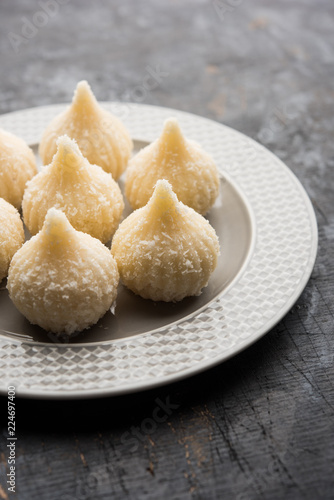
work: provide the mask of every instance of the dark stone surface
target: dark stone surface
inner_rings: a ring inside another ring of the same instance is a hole
[[[334,86],[334,4],[330,0],[304,1],[189,0],[111,1],[70,1],[65,5],[56,5],[57,12],[15,51],[7,33],[22,35],[23,28],[47,2],[2,0],[0,6],[0,113],[41,105],[69,101],[78,80],[87,78],[99,100],[128,100],[178,108],[220,121],[260,141],[287,163],[304,185],[314,205],[319,226],[319,253],[311,279],[296,305],[276,327],[252,347],[229,361],[196,377],[153,391],[122,397],[73,402],[17,400],[17,495],[8,492],[6,482],[6,398],[1,399],[0,499],[118,499],[329,499],[334,497],[333,463],[334,459],[333,278]],[[159,400],[168,398],[176,406],[166,420],[150,428],[150,420]],[[167,73],[157,88],[143,93],[142,88],[148,66]]]

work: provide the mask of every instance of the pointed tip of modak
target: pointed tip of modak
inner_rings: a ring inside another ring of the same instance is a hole
[[[167,146],[171,150],[176,150],[183,146],[185,142],[185,139],[182,133],[178,120],[174,117],[169,117],[164,123],[162,133],[160,138],[161,142]]]
[[[177,203],[177,197],[173,190],[172,186],[168,180],[165,179],[161,179],[156,182],[152,197],[153,196],[168,197],[169,197],[176,201]]]
[[[181,132],[181,130],[179,124],[179,123],[176,117],[169,117],[169,118],[165,120],[163,127],[163,131],[168,132],[166,133]]]
[[[63,135],[58,137],[56,141],[56,144],[59,150],[60,147],[76,147],[78,148],[77,144],[75,139],[72,139],[66,134]]]
[[[161,216],[168,212],[169,214],[176,211],[179,202],[177,197],[172,188],[171,184],[167,180],[163,179],[157,181],[153,193],[149,202],[150,206],[155,212],[155,216]]]
[[[87,92],[85,91],[91,92],[91,88],[87,80],[82,80],[77,83],[76,92],[78,92],[82,91]]]
[[[53,158],[52,163],[53,164],[61,165],[69,167],[76,165],[84,159],[84,158],[75,140],[70,138],[66,135],[58,137],[56,142],[57,146],[57,151]]]
[[[77,111],[82,111],[88,108],[93,108],[97,106],[97,102],[95,97],[92,91],[90,86],[86,80],[78,81],[74,94],[72,102],[72,107]]]
[[[52,240],[61,240],[64,234],[69,231],[73,229],[64,212],[52,206],[48,211],[45,218],[42,230],[45,236]]]

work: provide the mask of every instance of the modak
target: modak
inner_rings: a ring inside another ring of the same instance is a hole
[[[8,269],[12,258],[17,251],[24,243],[24,233],[23,224],[17,210],[14,206],[0,197],[0,283],[7,275]]]
[[[48,212],[42,230],[26,242],[14,256],[9,267],[7,287],[9,291],[9,295],[15,306],[30,322],[56,334],[64,333],[69,335],[76,331],[84,330],[97,322],[111,306],[116,298],[119,275],[116,263],[108,248],[98,240],[85,233],[77,231],[71,225],[63,212],[52,207]]]
[[[0,128],[0,197],[4,199],[18,209],[20,208],[26,184],[33,176],[37,174],[37,169],[36,160],[33,152],[27,144],[20,138]]]
[[[219,176],[217,168],[212,158],[196,142],[184,138],[176,118],[170,118],[165,122],[161,136],[152,143],[144,148],[131,159],[126,172],[125,189],[125,194],[132,208],[136,209],[145,205],[151,197],[156,182],[160,179],[165,179],[169,181],[179,200],[203,215],[207,213],[217,198],[219,190]]]
[[[60,136],[57,141],[57,151],[50,165],[43,168],[27,185],[24,195],[22,207],[24,222],[32,235],[36,234],[42,227],[48,209],[53,206],[64,211],[70,222],[77,230],[85,232],[105,243],[110,239],[119,224],[124,206],[123,196],[118,185],[109,174],[102,170],[99,166],[90,164],[80,151],[75,141],[70,139],[66,136]]]
[[[117,263],[121,280],[130,290],[144,298],[148,298],[157,301],[179,301],[188,296],[195,296],[200,294],[203,287],[207,286],[209,278],[216,266],[220,249],[218,239],[214,229],[204,217],[191,208],[178,201],[177,197],[168,181],[164,180],[159,180],[156,185],[152,196],[147,205],[131,213],[120,225],[113,238],[111,251]]]
[[[132,151],[133,143],[127,130],[121,121],[99,105],[90,87],[86,81],[80,81],[77,86],[71,105],[64,111],[54,118],[45,130],[40,143],[39,152],[44,164],[49,164],[56,152],[56,142],[58,137],[65,134],[76,140],[80,149],[89,162],[101,166],[106,172],[111,173],[116,181],[125,170]]]

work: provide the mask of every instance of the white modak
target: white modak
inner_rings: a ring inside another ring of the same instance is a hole
[[[14,206],[0,197],[0,282],[6,277],[10,263],[14,255],[24,242],[24,231],[22,222],[18,211]]]
[[[56,334],[64,333],[69,335],[76,331],[81,331],[96,323],[112,305],[116,298],[119,279],[117,265],[108,248],[97,239],[85,233],[77,231],[73,228],[67,219],[65,214],[52,207],[47,214],[42,230],[25,243],[15,254],[9,267],[7,287],[9,291],[9,295],[15,306],[30,322]]]
[[[20,209],[25,188],[27,181],[37,174],[37,169],[36,160],[33,152],[27,144],[20,138],[0,128],[0,197],[10,203],[18,209]]]
[[[186,139],[183,135],[176,118],[169,118],[165,123],[160,137],[137,153],[130,161],[126,171],[125,194],[132,208],[136,209],[145,206],[152,194],[156,182],[160,179],[165,179],[169,181],[179,200],[203,215],[207,213],[214,203],[219,193],[219,177],[218,170],[213,159],[196,142]]]
[[[156,185],[152,196],[146,205],[130,214],[120,225],[115,234],[112,241],[111,251],[117,263],[121,280],[125,286],[142,297],[158,301],[179,301],[188,296],[195,296],[200,294],[203,287],[207,286],[209,279],[217,264],[218,255],[220,251],[218,238],[214,229],[204,217],[191,208],[179,201],[170,184],[167,180],[159,180]]]
[[[50,163],[57,149],[56,142],[58,137],[65,134],[76,140],[80,149],[89,162],[101,166],[106,172],[111,173],[116,181],[126,168],[129,159],[133,148],[133,142],[126,128],[118,118],[101,107],[97,101],[87,81],[81,81],[77,85],[71,105],[52,120],[45,130],[40,143],[39,153],[45,165]]]
[[[35,234],[42,228],[47,211],[53,206],[64,211],[70,222],[77,230],[85,232],[105,243],[110,239],[116,230],[120,221],[124,207],[124,203],[120,188],[114,179],[99,166],[90,164],[80,151],[75,141],[70,139],[66,135],[58,138],[57,143],[57,151],[50,164],[42,169],[27,185],[24,195],[22,207],[24,221],[31,234]]]

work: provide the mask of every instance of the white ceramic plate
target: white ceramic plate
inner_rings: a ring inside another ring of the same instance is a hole
[[[217,268],[200,297],[187,299],[177,304],[154,303],[137,297],[120,286],[115,313],[109,312],[92,328],[75,336],[70,342],[60,342],[53,336],[30,324],[18,312],[10,301],[3,280],[0,292],[0,391],[6,394],[8,385],[14,385],[18,396],[52,398],[80,398],[127,393],[150,388],[186,377],[218,364],[241,351],[264,335],[288,312],[305,287],[314,265],[317,247],[317,228],[313,208],[302,186],[290,170],[275,156],[253,140],[221,124],[190,114],[166,108],[124,103],[102,103],[106,108],[116,114],[125,123],[134,139],[137,150],[153,140],[160,134],[164,120],[171,116],[177,117],[186,136],[200,143],[214,158],[221,172],[221,186],[220,195],[208,216],[220,239],[221,254]],[[0,116],[0,127],[12,132],[26,140],[36,150],[43,129],[55,115],[64,109],[64,104],[25,110]]]

